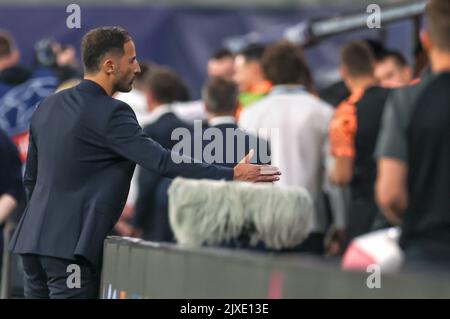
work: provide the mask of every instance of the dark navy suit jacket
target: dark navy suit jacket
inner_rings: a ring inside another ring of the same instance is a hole
[[[232,168],[239,163],[246,154],[253,148],[255,152],[253,157],[250,163],[257,164],[270,164],[270,148],[267,141],[252,134],[247,133],[238,127],[236,123],[229,123],[221,123],[216,125],[212,125],[208,127],[218,129],[222,135],[222,143],[223,147],[221,151],[221,156],[214,156],[220,160],[218,161],[214,161],[213,164],[219,165]],[[210,141],[204,139],[205,147]]]
[[[221,151],[221,156],[215,156],[220,160],[214,162],[214,164],[229,167],[233,167],[253,148],[255,152],[251,162],[259,164],[271,164],[269,143],[264,139],[248,133],[240,129],[235,123],[227,122],[223,122],[219,124],[209,126],[209,128],[214,128],[220,130],[222,137],[222,143],[223,147]],[[255,230],[253,225],[246,225],[245,228],[238,238],[234,238],[227,242],[223,242],[219,246],[230,248],[254,248],[249,246],[251,233]],[[261,242],[256,248],[256,250],[264,250],[264,247]],[[238,143],[244,143],[239,146],[238,148]],[[209,141],[204,141],[206,145]],[[240,152],[244,154],[244,155],[238,153]]]
[[[127,104],[108,96],[101,86],[92,81],[84,80],[77,86],[50,96],[41,102],[33,116],[30,128],[30,141],[24,183],[29,201],[23,216],[12,239],[10,249],[15,253],[23,254],[28,253],[75,260],[80,255],[96,265],[100,262],[104,239],[119,218],[127,198],[130,182],[136,163],[149,170],[168,177],[184,176],[188,178],[233,179],[233,169],[204,164],[174,163],[180,156],[172,153],[162,147],[147,136],[138,124],[135,114]]]
[[[143,230],[143,238],[147,240],[156,241],[165,241],[167,242],[174,241],[174,236],[171,230],[168,215],[168,197],[167,192],[172,180],[154,172],[144,169],[140,169],[138,176],[138,195],[135,207],[135,215],[133,221],[133,225]],[[193,134],[193,127],[180,119],[172,112],[169,112],[162,115],[155,121],[145,126],[143,129],[146,134],[165,148],[171,150],[178,141],[172,138],[172,133],[175,129],[184,128],[188,130]]]

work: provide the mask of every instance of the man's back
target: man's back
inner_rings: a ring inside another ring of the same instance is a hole
[[[450,97],[448,89],[450,82],[450,71],[438,75],[430,81],[414,103],[412,115],[407,134],[408,142],[408,182],[409,206],[405,214],[402,226],[402,234],[400,243],[404,249],[420,247],[434,254],[438,253],[439,257],[447,260],[447,265],[450,258],[450,216],[449,212],[450,206],[449,196],[450,188]]]
[[[24,179],[29,201],[26,211],[19,227],[28,229],[20,235],[13,239],[12,245],[15,253],[33,253],[72,259],[78,254],[88,258],[93,258],[98,247],[94,247],[95,239],[89,236],[105,236],[119,215],[127,195],[131,175],[134,169],[134,163],[125,160],[107,146],[111,142],[107,140],[108,121],[114,109],[121,103],[109,97],[100,86],[90,81],[85,81],[77,87],[63,91],[49,97],[42,102],[34,114],[31,125],[31,142],[34,151],[27,163],[27,173]],[[59,245],[54,246],[54,241],[60,241]],[[100,227],[94,232],[91,228]]]
[[[178,128],[186,128],[192,133],[193,129],[192,125],[182,120],[172,111],[162,114],[158,119],[147,124],[143,129],[145,133],[149,135],[153,139],[162,145],[165,149],[172,149],[174,145],[180,142],[176,139],[173,139],[172,136],[173,131]]]
[[[261,136],[269,140],[271,151],[271,158],[272,164],[280,168],[285,174],[280,184],[294,186],[302,186],[308,189],[313,196],[317,195],[321,182],[321,174],[323,170],[326,139],[328,124],[332,114],[332,108],[322,101],[306,92],[295,94],[272,94],[245,110],[242,114],[240,121],[241,126],[245,129],[274,129],[278,132],[268,132],[270,136],[264,136],[265,131],[261,130]],[[271,139],[271,135],[275,136],[275,140]]]
[[[357,192],[369,198],[373,198],[375,180],[377,170],[374,155],[375,148],[381,124],[382,115],[387,98],[391,90],[374,86],[367,89],[359,102],[357,102],[356,111],[357,127],[355,137],[355,157],[353,178],[351,182],[352,192]]]

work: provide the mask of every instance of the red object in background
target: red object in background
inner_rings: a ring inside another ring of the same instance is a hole
[[[370,254],[359,247],[355,243],[351,243],[344,255],[342,261],[342,267],[346,270],[365,271],[369,265],[377,263],[374,257],[369,255]]]
[[[280,271],[274,271],[271,275],[269,280],[268,297],[270,299],[281,299],[282,297],[284,282],[284,274]]]
[[[25,132],[14,136],[12,138],[19,151],[20,158],[23,164],[24,163],[25,163],[27,155],[29,140],[29,130]]]

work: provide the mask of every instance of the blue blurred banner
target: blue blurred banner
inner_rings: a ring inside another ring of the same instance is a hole
[[[33,46],[40,38],[51,37],[65,44],[73,44],[79,51],[82,35],[92,28],[107,25],[121,25],[130,31],[136,44],[139,60],[151,60],[157,63],[166,64],[178,71],[188,83],[192,97],[197,98],[206,75],[206,62],[210,55],[228,39],[254,32],[265,35],[270,40],[284,29],[312,18],[333,16],[348,11],[349,7],[314,7],[302,9],[271,9],[233,8],[228,9],[151,6],[111,6],[103,7],[91,6],[81,7],[81,29],[69,29],[66,25],[66,20],[70,13],[66,13],[66,6],[8,6],[0,8],[0,27],[9,30],[16,38],[22,54],[22,63],[31,66]],[[335,80],[337,76],[336,67],[338,60],[339,45],[351,39],[366,37],[377,37],[377,31],[368,29],[331,38],[307,50],[306,55],[314,72],[318,88]],[[395,34],[387,33],[387,40],[411,59],[411,38],[404,35],[411,30],[410,22],[399,22]],[[365,13],[365,7],[359,11]]]

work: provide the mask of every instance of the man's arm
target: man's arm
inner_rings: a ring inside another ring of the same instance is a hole
[[[194,163],[193,159],[165,149],[146,135],[140,127],[132,110],[127,104],[121,102],[112,113],[108,122],[106,134],[106,140],[110,148],[122,156],[132,161],[153,172],[170,178],[174,178],[178,176],[189,178],[202,179],[202,178],[250,181],[259,182],[270,182],[278,180],[278,173],[267,175],[261,174],[261,166],[249,164],[247,162],[238,164],[234,169],[203,163]]]
[[[337,157],[335,160],[335,164],[333,169],[331,173],[330,174],[330,178],[331,182],[337,185],[344,185],[349,184],[353,176],[353,158],[349,157]]]
[[[388,220],[390,222],[395,225],[401,223],[402,216],[408,205],[408,196],[406,186],[407,170],[407,166],[405,162],[394,158],[383,157],[378,160],[378,175],[376,183],[376,195],[377,201],[383,213]]]
[[[335,158],[335,163],[330,173],[330,179],[332,183],[339,185],[344,185],[349,184],[353,176],[354,161],[355,153],[355,137],[357,129],[356,113],[348,111],[350,112],[340,114],[333,118],[330,127],[329,142],[330,140],[331,153]]]
[[[378,166],[377,173],[378,174],[375,188],[377,202],[386,218],[393,224],[400,224],[402,216],[408,205],[408,194],[406,185],[407,181],[408,167],[407,163],[408,159],[408,152],[407,131],[413,108],[413,97],[417,93],[418,87],[400,89],[392,92],[387,101],[384,109],[380,131],[378,138],[375,154]]]

